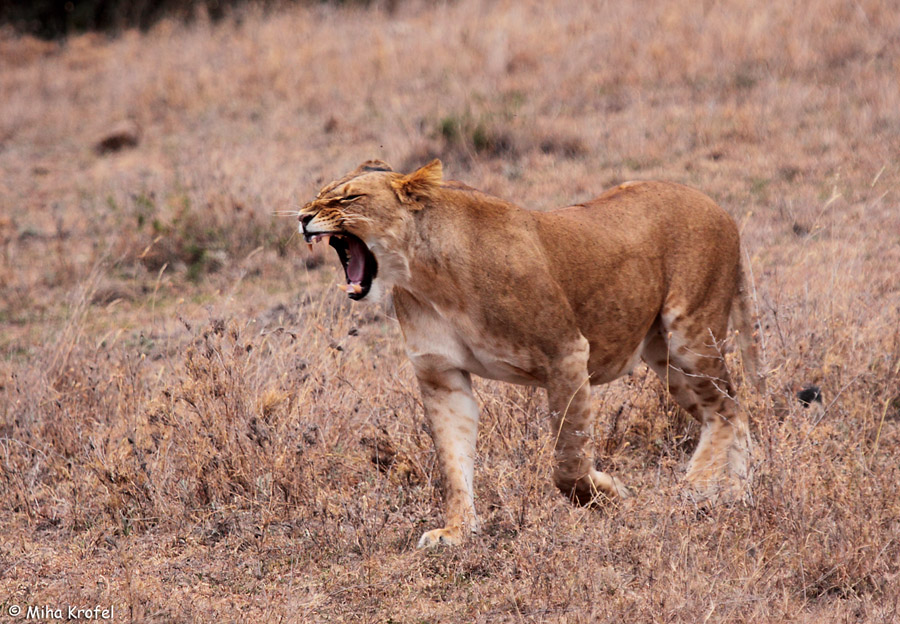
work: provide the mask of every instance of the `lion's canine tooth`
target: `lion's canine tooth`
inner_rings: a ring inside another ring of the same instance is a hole
[[[337,284],[337,287],[341,290],[346,292],[349,290],[349,286],[345,284]]]
[[[308,250],[311,252],[313,251],[313,244],[311,243],[307,243]]]
[[[349,285],[349,289],[353,291],[353,293],[358,294],[362,292],[362,288],[360,284],[358,283],[352,283]]]
[[[326,244],[328,244],[330,241],[331,235],[327,234],[326,234],[322,236],[321,239]]]

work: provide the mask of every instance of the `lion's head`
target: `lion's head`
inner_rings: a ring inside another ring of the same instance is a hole
[[[413,213],[422,208],[421,197],[440,185],[442,180],[442,164],[438,159],[408,175],[395,172],[384,162],[371,160],[364,163],[355,170],[323,187],[315,199],[304,206],[299,212],[300,232],[309,244],[324,241],[335,249],[345,272],[346,286],[342,286],[353,300],[361,300],[371,294],[374,299],[379,299],[396,284],[409,277],[407,253]]]

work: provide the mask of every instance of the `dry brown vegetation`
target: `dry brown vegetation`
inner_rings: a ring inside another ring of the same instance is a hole
[[[900,13],[892,1],[679,2],[398,4],[395,8],[310,6],[264,15],[249,11],[219,24],[159,25],[146,35],[127,33],[113,41],[86,35],[57,46],[3,34],[0,52],[0,606],[115,604],[118,621],[605,622],[896,622],[900,617],[900,216]],[[482,381],[476,389],[484,410],[475,490],[485,532],[463,547],[422,553],[412,548],[421,532],[439,522],[439,484],[413,378],[389,310],[350,304],[338,289],[334,254],[309,256],[285,216],[326,181],[371,157],[408,169],[436,155],[465,182],[536,209],[582,201],[623,179],[664,178],[697,186],[715,197],[742,225],[770,390],[765,398],[742,389],[758,446],[751,501],[704,508],[682,495],[681,475],[698,428],[667,402],[661,385],[644,370],[595,393],[601,462],[639,491],[637,498],[599,512],[571,507],[551,485],[547,415],[541,392]],[[141,131],[138,146],[103,153],[93,148],[115,124],[129,120]],[[824,404],[805,410],[791,396],[805,382],[823,387]]]

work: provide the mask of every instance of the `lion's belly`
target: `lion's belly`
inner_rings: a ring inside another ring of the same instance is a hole
[[[497,339],[487,339],[466,331],[457,324],[436,315],[421,316],[414,326],[404,328],[408,358],[418,370],[455,368],[466,371],[481,377],[512,383],[531,385],[544,383],[542,370],[531,353],[521,346]]]
[[[621,350],[613,356],[599,354],[598,350],[592,345],[591,355],[589,360],[588,369],[591,376],[591,385],[598,385],[608,383],[631,372],[639,362],[645,345],[644,339],[635,347],[630,346]]]
[[[497,341],[493,341],[488,345],[474,341],[465,345],[465,349],[471,356],[464,368],[475,374],[486,378],[513,383],[529,385],[543,385],[553,373],[548,359],[520,346]],[[587,368],[591,378],[591,385],[597,385],[607,383],[631,372],[640,361],[646,339],[642,337],[636,343],[632,341],[616,344],[592,345]]]
[[[510,383],[529,385],[542,385],[544,375],[535,368],[531,358],[526,354],[516,353],[514,349],[506,349],[485,351],[477,348],[472,350],[474,367],[470,371],[482,377]]]
[[[401,321],[409,320],[403,324],[408,356],[417,370],[436,370],[459,369],[481,377],[515,384],[543,386],[555,376],[562,350],[550,351],[546,347],[562,347],[558,340],[539,342],[525,332],[506,332],[502,334],[472,322],[469,316],[453,311],[421,306],[414,320],[409,313],[414,303],[401,299]],[[623,328],[598,322],[588,326],[595,330],[592,335],[577,334],[583,341],[586,336],[590,348],[587,369],[591,376],[591,384],[595,385],[609,382],[631,371],[640,360],[647,329],[641,318],[636,327]]]
[[[533,356],[527,349],[497,340],[467,339],[462,336],[458,336],[457,350],[460,357],[457,361],[458,367],[484,378],[525,385],[539,385],[545,382],[545,375]]]

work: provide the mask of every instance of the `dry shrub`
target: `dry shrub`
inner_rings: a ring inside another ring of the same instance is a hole
[[[275,249],[279,255],[284,255],[291,232],[284,229],[282,224],[252,208],[248,208],[245,202],[216,192],[208,193],[199,206],[194,206],[198,194],[186,192],[172,195],[159,202],[154,192],[144,192],[131,195],[127,209],[122,211],[118,228],[118,239],[110,254],[124,264],[139,263],[154,274],[167,267],[186,272],[189,278],[195,280],[261,248]]]
[[[517,121],[515,110],[519,104],[506,104],[506,108],[499,112],[486,110],[476,114],[468,109],[461,113],[448,113],[435,122],[425,138],[417,143],[404,157],[400,169],[409,172],[434,158],[439,158],[454,170],[468,171],[478,162],[494,160],[502,161],[509,171],[516,171],[512,165],[536,153],[566,159],[576,159],[587,154],[587,146],[578,133],[573,132],[559,124],[541,124],[537,127],[526,127],[521,121]]]

